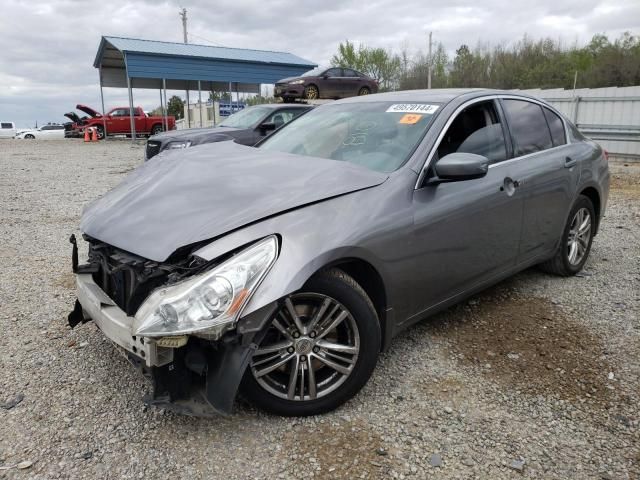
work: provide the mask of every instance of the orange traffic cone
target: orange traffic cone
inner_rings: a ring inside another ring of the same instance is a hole
[[[98,141],[97,128],[93,127],[95,128],[92,128],[92,136],[91,140],[92,142],[96,142]]]
[[[85,143],[90,142],[90,139],[89,128],[85,128],[84,135],[84,141]]]

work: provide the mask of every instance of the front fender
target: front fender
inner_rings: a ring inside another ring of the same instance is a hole
[[[343,259],[360,259],[372,265],[378,272],[386,286],[388,277],[383,262],[368,249],[352,245],[344,235],[344,229],[337,222],[324,224],[321,233],[317,231],[310,231],[302,226],[304,216],[314,215],[306,209],[286,213],[283,222],[281,217],[270,219],[234,232],[196,251],[195,255],[206,260],[211,260],[256,241],[264,237],[275,233],[281,236],[281,245],[279,256],[268,275],[256,291],[243,311],[243,317],[300,289],[312,275],[322,268]]]

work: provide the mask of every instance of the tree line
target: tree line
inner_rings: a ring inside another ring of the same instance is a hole
[[[332,65],[353,68],[372,77],[378,81],[382,90],[410,89],[427,88],[428,67],[431,63],[432,88],[478,87],[504,89],[557,88],[573,88],[575,79],[577,88],[617,87],[640,85],[640,37],[627,32],[612,41],[605,34],[597,34],[584,46],[573,45],[567,46],[560,41],[547,38],[535,40],[526,35],[512,46],[479,44],[473,48],[463,44],[456,49],[454,57],[450,56],[442,43],[436,42],[432,49],[431,61],[423,50],[411,55],[405,47],[398,52],[378,47],[358,46],[348,40],[338,45],[338,50],[331,60]]]

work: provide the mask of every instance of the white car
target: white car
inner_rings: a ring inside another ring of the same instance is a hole
[[[17,132],[14,122],[0,122],[0,138],[14,138]]]
[[[36,129],[32,129],[22,130],[17,133],[15,137],[17,139],[64,139],[65,130],[63,125],[45,125],[41,127]]]

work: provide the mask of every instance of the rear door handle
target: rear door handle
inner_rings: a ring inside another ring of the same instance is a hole
[[[565,159],[564,167],[566,168],[570,168],[576,165],[577,164],[577,160],[570,158],[572,157],[566,156]]]

